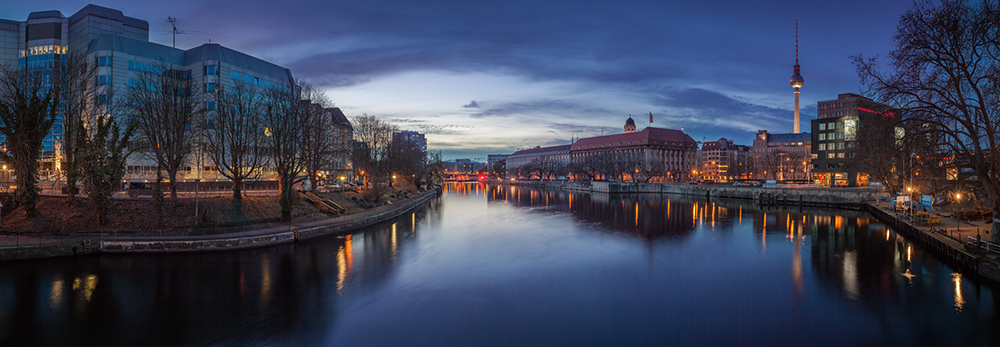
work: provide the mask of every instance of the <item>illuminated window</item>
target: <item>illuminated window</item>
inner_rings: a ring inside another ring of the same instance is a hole
[[[843,153],[838,153],[837,156],[837,158],[844,158],[845,156],[845,154]]]
[[[832,159],[835,158],[835,153],[828,153],[827,156],[828,159]]]
[[[818,136],[818,140],[821,141],[827,140],[826,139],[826,134],[819,134]]]
[[[819,144],[818,146],[818,150],[822,151],[826,150],[826,144]]]
[[[817,129],[821,131],[826,130],[826,124],[824,123],[819,123],[818,126],[819,128]]]

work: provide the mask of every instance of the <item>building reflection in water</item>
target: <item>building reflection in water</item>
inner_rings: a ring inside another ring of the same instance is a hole
[[[729,214],[728,209],[713,210],[709,205],[702,202],[700,206],[690,198],[678,196],[663,198],[659,195],[647,195],[586,193],[552,190],[542,190],[513,186],[478,184],[487,190],[488,203],[508,203],[515,206],[539,208],[550,211],[568,212],[581,221],[602,225],[606,231],[638,236],[645,239],[682,238],[693,232],[699,220],[711,218],[713,224],[717,214]],[[678,218],[664,218],[665,215],[681,216]],[[682,213],[690,207],[691,214]],[[730,219],[736,216],[727,216],[722,218]]]
[[[368,232],[301,243],[241,251],[193,254],[139,255],[115,255],[0,263],[0,345],[77,345],[84,341],[89,345],[138,345],[152,343],[166,345],[216,345],[222,339],[233,345],[271,344],[322,345],[329,328],[336,325],[338,297],[383,283],[394,271],[397,257],[405,252],[421,220],[436,213],[438,204],[430,203],[427,208],[369,228]]]
[[[673,195],[643,194],[591,194],[502,186],[489,186],[488,200],[495,203],[501,202],[523,207],[542,207],[571,213],[579,220],[600,224],[610,231],[648,238],[684,238],[700,231],[733,230],[734,225],[750,224],[762,252],[767,252],[769,243],[774,247],[789,246],[791,255],[790,275],[794,293],[801,298],[807,293],[808,279],[812,278],[837,286],[845,299],[873,306],[886,305],[886,299],[919,315],[927,306],[905,306],[906,298],[942,289],[942,282],[929,280],[942,272],[949,274],[948,291],[954,291],[954,309],[961,312],[966,305],[964,299],[969,290],[981,291],[980,283],[970,281],[937,261],[929,261],[931,256],[915,249],[912,243],[866,213],[859,211],[796,207],[774,208],[761,208],[742,200],[721,200]],[[809,252],[809,260],[803,259],[802,252]],[[948,317],[932,319],[937,323]],[[807,262],[812,269],[805,268]]]

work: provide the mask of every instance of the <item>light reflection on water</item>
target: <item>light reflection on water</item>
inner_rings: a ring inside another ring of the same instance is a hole
[[[133,344],[145,343],[199,345],[664,345],[793,345],[922,344],[985,345],[997,343],[995,288],[955,272],[863,212],[818,209],[760,209],[745,202],[666,195],[627,195],[587,194],[513,187],[468,184],[448,186],[442,199],[414,212],[355,234],[289,245],[237,252],[165,255],[121,255],[0,263],[0,345]]]

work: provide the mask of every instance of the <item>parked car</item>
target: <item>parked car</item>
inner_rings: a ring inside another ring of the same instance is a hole
[[[691,181],[687,183],[690,185],[699,185],[699,183],[695,181]]]

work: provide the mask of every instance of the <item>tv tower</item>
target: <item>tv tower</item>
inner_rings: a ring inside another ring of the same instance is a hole
[[[801,133],[800,124],[800,113],[799,100],[800,88],[804,85],[804,80],[800,73],[800,66],[798,60],[798,23],[796,17],[796,32],[795,47],[796,53],[795,64],[793,68],[794,72],[790,79],[790,84],[793,88],[795,97],[794,108],[794,129],[793,133]]]

